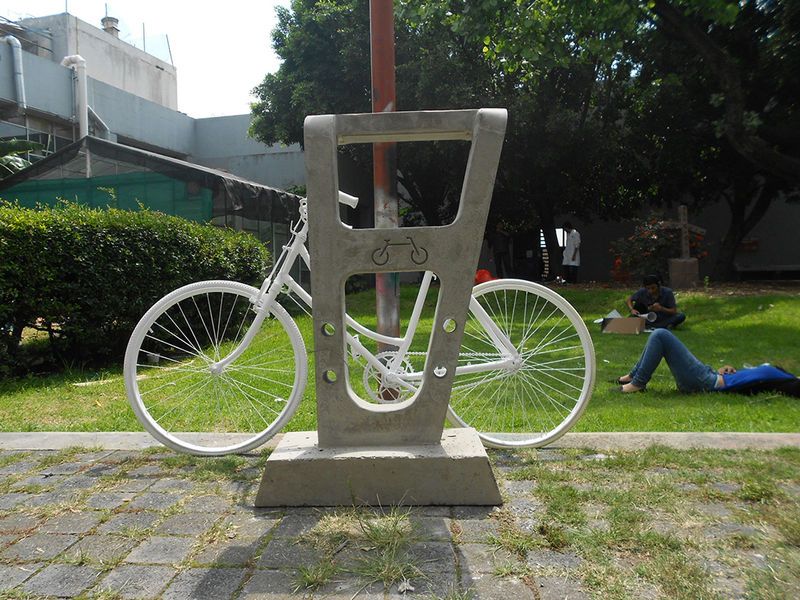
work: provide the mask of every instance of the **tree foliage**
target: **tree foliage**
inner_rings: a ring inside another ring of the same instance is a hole
[[[643,208],[683,203],[697,206],[722,199],[730,209],[731,225],[723,242],[715,275],[729,277],[736,248],[778,197],[792,197],[800,183],[800,4],[788,0],[538,0],[399,0],[396,5],[398,108],[402,110],[502,106],[509,108],[510,119],[491,216],[516,229],[543,229],[551,255],[558,249],[554,234],[558,215],[572,213],[583,219],[615,218]],[[260,101],[254,105],[253,134],[264,142],[302,141],[302,121],[305,114],[369,111],[368,3],[351,0],[294,0],[290,9],[283,9],[272,41],[284,64],[256,89]],[[435,146],[405,153],[399,178],[427,222],[435,224],[451,212],[463,155]],[[368,154],[355,157],[366,166]]]

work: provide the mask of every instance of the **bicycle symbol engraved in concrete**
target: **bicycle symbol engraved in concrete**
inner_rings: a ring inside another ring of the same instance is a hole
[[[423,247],[418,247],[411,236],[406,236],[407,242],[391,242],[387,238],[382,248],[375,249],[372,254],[372,260],[375,265],[382,266],[386,264],[390,260],[389,247],[394,246],[411,246],[411,253],[410,257],[413,262],[418,265],[424,264],[428,259],[428,251]]]

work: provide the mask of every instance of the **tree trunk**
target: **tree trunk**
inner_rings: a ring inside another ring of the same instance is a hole
[[[719,281],[730,281],[735,279],[737,275],[734,263],[736,253],[740,243],[754,228],[767,212],[775,196],[777,190],[770,186],[761,185],[754,190],[752,180],[746,183],[741,181],[735,183],[730,195],[726,200],[731,213],[731,224],[722,240],[712,276]]]

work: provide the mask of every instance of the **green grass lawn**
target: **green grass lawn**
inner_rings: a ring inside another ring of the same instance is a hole
[[[590,404],[574,431],[744,431],[777,432],[798,431],[800,422],[800,401],[768,393],[752,397],[722,394],[681,394],[676,391],[671,375],[664,364],[658,369],[645,394],[623,395],[614,394],[612,380],[627,372],[637,359],[647,336],[601,334],[598,325],[591,322],[615,308],[622,311],[626,289],[586,288],[558,288],[583,316],[592,334],[597,356],[597,384]],[[727,363],[737,366],[772,362],[797,374],[800,370],[800,296],[779,291],[758,295],[741,295],[725,291],[709,291],[678,293],[679,306],[689,317],[677,334],[697,356],[714,367]],[[0,382],[0,431],[128,431],[141,429],[125,399],[121,371],[118,367],[100,371],[79,371]],[[301,407],[288,426],[288,430],[315,429],[314,384],[310,381]],[[348,297],[348,311],[368,326],[374,326],[373,292],[368,291]],[[309,350],[310,367],[313,373],[311,319],[300,315],[297,320]],[[431,290],[420,334],[429,332],[435,293]],[[403,287],[403,314],[408,315],[416,290],[412,285]]]

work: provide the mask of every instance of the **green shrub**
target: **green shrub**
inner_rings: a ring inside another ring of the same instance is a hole
[[[23,328],[32,327],[48,333],[52,355],[58,360],[73,363],[97,363],[119,358],[138,319],[156,300],[179,286],[205,279],[226,279],[255,283],[264,275],[270,257],[265,246],[252,236],[145,210],[135,212],[112,209],[92,209],[72,203],[63,203],[53,208],[27,209],[0,200],[0,365],[5,365],[6,376],[14,363],[20,368],[19,349]]]
[[[681,247],[681,235],[678,229],[665,227],[663,218],[657,214],[647,220],[638,223],[630,236],[615,240],[610,243],[610,252],[615,256],[612,277],[615,281],[626,282],[632,279],[638,280],[644,275],[657,274],[666,279],[668,275],[668,259],[680,257]],[[704,246],[704,236],[696,233],[689,233],[690,256],[701,260],[709,255]]]

